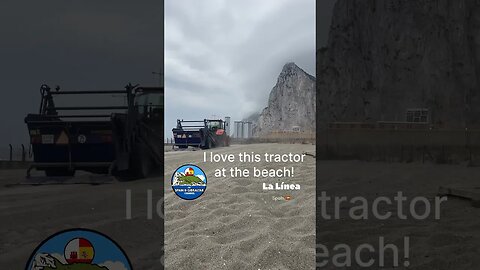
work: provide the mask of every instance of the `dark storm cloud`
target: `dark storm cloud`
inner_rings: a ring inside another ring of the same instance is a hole
[[[37,112],[39,103],[39,87],[43,82],[54,85],[60,84],[62,88],[80,90],[121,88],[128,82],[152,85],[159,83],[152,71],[159,71],[163,66],[162,58],[163,50],[163,1],[98,1],[94,0],[70,1],[57,0],[53,1],[16,1],[6,0],[0,4],[2,15],[0,19],[1,48],[0,55],[1,62],[0,69],[2,88],[0,102],[0,117],[2,124],[2,130],[0,136],[0,148],[9,143],[18,144],[28,142],[27,132],[23,119],[28,112]]]
[[[166,98],[166,135],[171,136],[170,131],[175,124],[175,118],[196,119],[210,118],[213,114],[219,117],[231,116],[233,120],[238,120],[260,110],[266,106],[268,95],[285,63],[292,61],[311,74],[315,75],[315,0],[272,0],[268,1],[240,0],[179,1],[167,0],[165,4],[165,76]]]

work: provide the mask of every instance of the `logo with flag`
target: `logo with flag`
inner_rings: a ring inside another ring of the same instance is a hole
[[[93,246],[90,241],[84,238],[74,238],[68,242],[65,248],[64,255],[66,260],[69,264],[78,263],[91,263],[94,257],[94,250]]]
[[[199,167],[195,165],[191,164],[185,164],[176,169],[172,176],[171,180],[172,188],[176,195],[183,199],[188,200],[193,200],[198,198],[205,192],[207,185],[207,178],[205,172]]]
[[[84,229],[73,229],[71,230],[62,231],[51,236],[41,243],[34,251],[30,257],[26,265],[26,270],[66,270],[71,269],[94,270],[131,270],[132,268],[130,261],[122,249],[111,239],[107,236],[96,231]]]

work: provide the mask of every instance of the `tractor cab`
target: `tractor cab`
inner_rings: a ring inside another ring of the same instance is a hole
[[[213,130],[214,131],[220,129],[225,129],[225,124],[223,120],[206,120],[206,125],[209,130]]]
[[[135,101],[134,105],[141,118],[145,119],[158,120],[163,120],[163,101],[164,95],[163,90],[155,87],[143,87],[136,91],[135,96]]]

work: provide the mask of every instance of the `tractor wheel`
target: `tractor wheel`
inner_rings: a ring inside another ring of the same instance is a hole
[[[46,169],[45,170],[45,175],[48,177],[71,177],[75,175],[75,170],[70,170],[67,168],[48,168]]]
[[[225,141],[225,146],[230,146],[230,137],[228,136],[226,136]]]
[[[206,137],[204,147],[203,145],[202,149],[210,149],[211,147],[211,141],[209,137]]]
[[[131,160],[131,164],[133,175],[137,178],[144,178],[148,177],[149,174],[152,169],[153,165],[153,161],[150,155],[145,146],[141,144],[137,144],[133,154],[132,155]]]
[[[224,147],[229,146],[228,137],[226,136],[222,136],[221,141],[221,146]]]
[[[113,172],[113,174],[117,179],[117,180],[121,182],[130,181],[137,179],[131,170],[119,171],[115,169]]]

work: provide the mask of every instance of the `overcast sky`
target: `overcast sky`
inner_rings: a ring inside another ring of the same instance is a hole
[[[33,0],[26,1],[2,0],[0,4],[1,15],[0,20],[0,57],[1,61],[0,70],[1,85],[0,110],[0,121],[2,125],[0,132],[0,158],[4,156],[2,152],[9,143],[15,144],[28,143],[28,134],[24,120],[27,113],[38,111],[40,101],[39,88],[41,84],[46,83],[53,85],[59,84],[65,90],[81,90],[122,88],[128,82],[150,85],[158,85],[158,79],[151,71],[159,71],[163,66],[162,58],[163,50],[163,1],[155,0],[136,1],[118,0],[113,1],[83,0],[70,1],[58,0],[39,1]]]
[[[64,90],[80,90],[121,88],[128,82],[156,85],[159,78],[151,72],[161,70],[163,66],[163,6],[161,0],[128,1],[124,0],[26,1],[4,0],[0,2],[0,49],[0,75],[2,86],[0,101],[0,158],[6,156],[4,152],[9,143],[16,145],[29,142],[24,118],[27,113],[37,112],[39,104],[39,88],[41,84],[61,85]],[[230,115],[236,120],[265,107],[268,95],[284,63],[288,61],[294,61],[305,70],[314,76],[314,45],[315,35],[314,0],[277,0],[263,1],[226,0],[222,1],[168,0],[165,4],[167,38],[165,63],[167,80],[166,127],[169,137],[176,118],[202,119],[206,117]],[[317,42],[326,42],[333,0],[317,1]],[[196,101],[199,109],[193,110],[184,105]]]
[[[267,104],[268,96],[285,62],[294,62],[311,75],[315,75],[315,0],[309,0],[192,0],[165,0],[165,62],[166,120],[165,127],[167,136],[171,137],[171,130],[176,124],[176,118],[200,120],[214,116],[220,117],[231,116],[232,120],[240,120],[255,112],[260,112]]]

